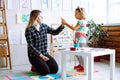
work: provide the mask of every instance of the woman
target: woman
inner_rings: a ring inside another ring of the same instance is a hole
[[[30,62],[32,66],[32,70],[31,68],[32,71],[35,70],[41,75],[53,74],[57,73],[58,69],[58,65],[53,57],[51,57],[47,51],[47,33],[54,35],[56,35],[60,33],[64,28],[62,25],[57,28],[56,30],[43,23],[42,24],[42,20],[41,11],[39,10],[33,10],[32,12],[31,10],[29,21],[25,32],[25,36],[27,41],[28,53],[28,57]],[[34,70],[33,68],[34,66]]]

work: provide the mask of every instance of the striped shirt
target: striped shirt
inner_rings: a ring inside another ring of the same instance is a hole
[[[86,43],[86,34],[87,32],[86,21],[82,20],[78,20],[78,22],[76,23],[80,24],[80,27],[76,30],[75,35],[75,39],[80,43]]]

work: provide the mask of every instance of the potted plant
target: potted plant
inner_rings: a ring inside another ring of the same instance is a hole
[[[95,23],[95,20],[94,22],[91,18],[91,20],[87,22],[88,31],[87,36],[87,41],[88,39],[87,44],[89,47],[103,47],[105,43],[104,38],[106,36],[108,36],[108,34],[106,30],[102,30],[103,24],[104,23],[99,24]],[[100,61],[100,57],[96,57],[95,56],[94,61]]]
[[[102,30],[103,24],[104,23],[99,24],[95,23],[95,20],[94,22],[91,18],[91,20],[87,22],[88,31],[87,36],[87,41],[88,39],[87,45],[90,47],[102,47],[104,44],[104,40],[103,40],[105,36],[108,36],[108,34],[106,30]]]

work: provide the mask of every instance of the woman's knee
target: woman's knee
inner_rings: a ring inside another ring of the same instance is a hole
[[[50,73],[55,74],[58,72],[58,67],[56,67],[52,70],[51,71]]]
[[[38,70],[38,73],[43,76],[44,76],[50,73],[50,70],[49,69],[46,69],[42,70]]]

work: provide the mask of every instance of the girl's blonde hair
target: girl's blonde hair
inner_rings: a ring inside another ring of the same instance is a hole
[[[32,10],[30,14],[30,16],[28,24],[26,28],[26,29],[30,27],[34,26],[34,25],[36,21],[36,20],[41,12],[40,10]]]
[[[85,11],[84,8],[77,7],[75,10],[79,12],[80,12],[81,16],[81,19],[86,19],[85,15]]]

